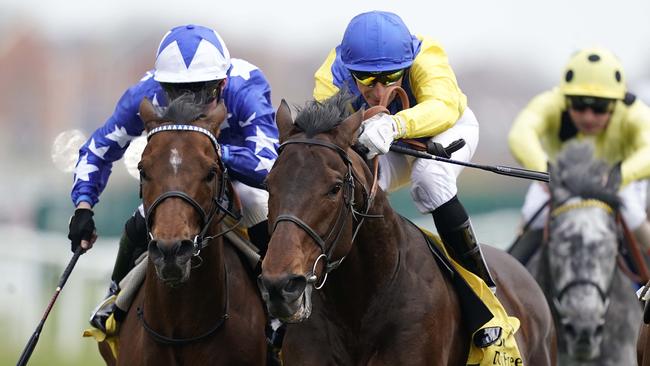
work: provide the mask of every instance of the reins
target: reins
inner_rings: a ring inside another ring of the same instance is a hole
[[[217,163],[221,171],[220,185],[218,187],[215,177],[214,191],[211,201],[212,205],[207,212],[196,200],[186,193],[178,190],[168,191],[159,195],[147,209],[145,215],[145,220],[149,237],[154,238],[150,232],[153,211],[167,198],[178,198],[184,201],[194,208],[199,214],[201,219],[201,230],[194,238],[193,256],[199,258],[201,263],[200,251],[204,248],[214,239],[222,236],[236,228],[242,220],[240,199],[233,187],[228,175],[228,171],[221,158],[221,150],[216,138],[211,132],[198,126],[178,125],[164,125],[150,131],[147,136],[148,141],[154,134],[166,131],[191,131],[201,133],[209,138],[215,150]],[[157,342],[161,344],[176,346],[184,345],[200,341],[210,336],[220,329],[229,317],[228,311],[229,305],[228,270],[227,263],[224,259],[224,290],[225,296],[223,314],[209,330],[198,336],[186,338],[174,338],[163,335],[155,331],[144,319],[144,308],[137,307],[137,316],[146,332]],[[223,221],[228,216],[232,217],[236,222],[218,234],[207,236],[209,230]],[[218,220],[214,220],[219,212],[223,213]],[[140,194],[142,200],[142,181],[141,179]]]

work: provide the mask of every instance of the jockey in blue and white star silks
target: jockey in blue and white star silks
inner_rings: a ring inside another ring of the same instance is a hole
[[[180,27],[170,31],[161,43],[158,52],[157,66],[164,64],[163,69],[148,71],[140,81],[128,89],[120,99],[113,113],[103,125],[96,130],[80,150],[79,161],[75,170],[74,184],[71,195],[74,205],[84,201],[93,206],[97,203],[111,173],[112,163],[122,157],[132,139],[141,135],[144,126],[138,115],[138,107],[144,97],[153,101],[154,105],[166,106],[167,99],[160,82],[189,82],[193,79],[212,78],[229,79],[222,93],[228,112],[228,118],[224,123],[218,140],[222,148],[223,160],[233,178],[251,187],[259,188],[277,156],[278,131],[274,121],[274,111],[270,101],[270,86],[261,71],[255,66],[241,59],[230,59],[227,48],[217,33],[206,28],[194,26],[205,38],[183,40],[188,32],[178,32]],[[227,71],[222,75],[200,75],[205,71],[201,66],[214,53],[222,55],[223,69]],[[266,213],[258,212],[255,219],[249,219],[249,227],[265,219]]]
[[[222,158],[241,200],[243,215],[242,225],[248,228],[250,238],[264,254],[268,241],[267,214],[268,193],[260,187],[277,157],[278,133],[270,98],[270,86],[261,71],[255,66],[241,59],[231,59],[228,49],[218,33],[211,29],[196,25],[186,25],[171,29],[163,38],[158,48],[154,69],[147,72],[141,80],[126,91],[120,99],[113,113],[103,125],[96,130],[80,150],[71,196],[76,208],[70,223],[70,237],[73,251],[80,246],[85,250],[90,249],[95,239],[92,207],[99,202],[99,196],[106,186],[114,162],[123,156],[131,140],[141,135],[144,125],[138,114],[139,106],[143,98],[148,98],[154,105],[165,106],[172,100],[189,91],[206,96],[210,102],[223,97],[228,114],[222,126],[218,141],[221,146]],[[146,249],[146,233],[143,210],[141,206],[127,222],[121,239],[112,279],[109,295],[115,295],[119,289],[117,285],[133,266],[133,258]],[[91,324],[103,330],[107,316],[114,312],[118,321],[118,312],[112,302],[115,296],[111,296],[95,310],[91,318]]]

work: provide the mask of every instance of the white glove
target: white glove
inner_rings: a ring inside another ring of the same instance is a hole
[[[370,150],[367,154],[367,159],[371,159],[380,154],[384,154],[388,152],[393,141],[399,134],[399,130],[395,119],[390,115],[383,113],[379,113],[363,122],[364,129],[359,137],[358,141]]]

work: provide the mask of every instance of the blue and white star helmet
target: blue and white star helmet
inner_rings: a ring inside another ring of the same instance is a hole
[[[183,83],[209,81],[226,78],[228,70],[231,64],[229,51],[222,39],[216,31],[206,27],[191,24],[173,28],[164,36],[158,48],[155,65],[154,79],[159,82],[174,83]]]

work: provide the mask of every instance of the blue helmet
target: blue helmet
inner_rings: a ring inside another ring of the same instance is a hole
[[[357,15],[351,20],[346,29],[340,47],[341,59],[345,67],[354,71],[377,72],[402,69],[410,66],[419,50],[420,41],[412,35],[400,17],[393,13],[380,11],[373,11]]]
[[[209,28],[192,24],[172,28],[162,39],[157,52],[154,75],[155,81],[171,83],[182,83],[208,81],[224,79],[231,64],[229,52],[225,44],[217,32]]]

